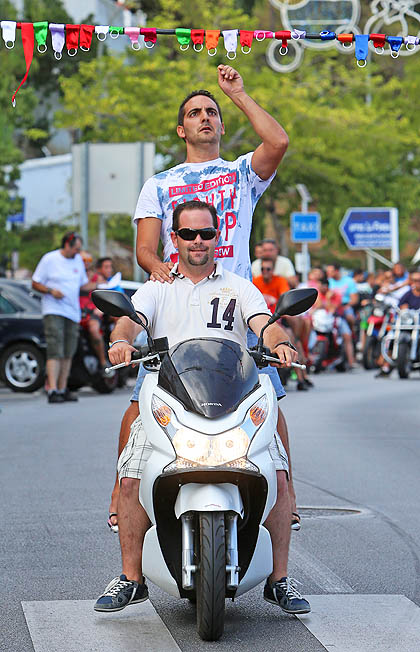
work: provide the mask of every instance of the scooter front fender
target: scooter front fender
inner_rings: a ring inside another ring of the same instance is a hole
[[[206,484],[190,483],[181,486],[175,504],[175,514],[178,519],[185,513],[190,511],[205,512],[221,511],[223,512],[232,511],[238,514],[243,518],[244,512],[242,499],[239,490],[237,486],[229,483],[213,484]]]

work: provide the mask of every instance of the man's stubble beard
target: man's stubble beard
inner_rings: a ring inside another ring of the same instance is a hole
[[[203,252],[204,256],[199,260],[197,260],[192,257],[190,252],[189,251],[187,259],[189,264],[193,266],[200,266],[205,265],[207,264],[209,260],[209,256],[208,252]]]

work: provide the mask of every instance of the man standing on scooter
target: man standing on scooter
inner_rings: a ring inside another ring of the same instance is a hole
[[[187,154],[185,163],[155,175],[146,182],[140,194],[134,217],[137,228],[137,259],[142,268],[149,272],[151,280],[173,283],[170,271],[176,259],[176,252],[170,236],[173,210],[179,202],[196,199],[212,203],[217,211],[221,233],[215,255],[223,260],[225,268],[251,281],[251,267],[249,255],[249,243],[254,209],[259,199],[271,182],[288,146],[288,137],[283,128],[245,92],[242,79],[238,72],[229,66],[219,65],[218,70],[218,82],[221,89],[247,117],[261,142],[256,149],[232,162],[221,159],[219,154],[221,137],[225,132],[220,108],[215,98],[206,90],[195,91],[186,97],[179,108],[177,134],[185,141]],[[128,441],[131,425],[138,415],[138,395],[144,375],[140,369],[137,384],[121,423],[118,451],[119,455]],[[113,531],[118,531],[117,520],[119,486],[117,478],[112,494],[108,524]],[[290,459],[287,427],[283,414],[279,408],[278,431]],[[276,370],[270,368],[269,374],[279,399],[286,395]],[[298,529],[300,519],[296,511],[296,500],[290,467],[289,492],[295,519],[294,529]],[[164,263],[157,254],[160,237],[164,248]],[[255,341],[253,332],[247,344],[252,345]]]
[[[186,339],[201,337],[221,337],[235,341],[245,347],[248,326],[258,335],[271,316],[261,292],[249,281],[224,269],[219,261],[215,263],[215,250],[220,234],[216,209],[211,205],[198,200],[178,204],[173,213],[173,229],[171,239],[179,254],[179,261],[170,271],[172,284],[146,283],[132,298],[135,308],[151,329],[152,337],[159,337],[169,329],[169,344],[172,346]],[[150,524],[146,513],[139,501],[139,488],[141,476],[151,452],[140,415],[133,424],[129,440],[119,459],[118,472],[121,485],[119,501],[119,529],[122,558],[122,574],[111,581],[95,604],[95,611],[108,612],[119,611],[129,604],[141,602],[148,598],[148,590],[142,575],[142,551],[144,536]],[[277,500],[265,523],[271,535],[273,554],[273,570],[264,587],[264,599],[279,606],[288,613],[295,614],[309,613],[310,605],[297,591],[294,581],[287,576],[288,553],[290,538],[291,507],[288,489],[288,465],[287,454],[276,431],[269,449],[277,472]],[[137,351],[131,344],[141,328],[127,317],[121,317],[112,334],[112,345],[109,355],[112,364],[130,363],[132,352]],[[264,344],[288,367],[298,354],[287,340],[287,333],[275,322],[264,332]]]

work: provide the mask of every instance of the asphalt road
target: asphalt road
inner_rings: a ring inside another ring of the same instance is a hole
[[[91,602],[120,571],[118,538],[109,532],[105,522],[113,478],[119,421],[128,399],[128,391],[122,389],[107,397],[83,391],[78,404],[48,405],[43,395],[19,395],[0,388],[0,484],[1,506],[0,565],[0,651],[17,652],[116,650],[167,650],[197,651],[217,646],[217,650],[315,652],[326,649],[341,652],[420,650],[420,511],[417,504],[420,493],[420,430],[419,426],[420,378],[375,380],[371,372],[359,371],[349,374],[331,374],[315,377],[316,388],[304,394],[291,389],[282,404],[289,424],[296,489],[303,519],[302,530],[291,535],[290,574],[302,582],[301,593],[312,598],[313,614],[300,620],[280,613],[279,609],[262,601],[261,586],[227,606],[225,636],[218,644],[201,643],[195,632],[194,609],[189,603],[170,598],[151,585],[151,602],[160,618],[138,605],[129,606],[114,623],[94,614]],[[172,636],[167,647],[164,622]],[[106,644],[95,643],[95,636],[105,636]],[[417,644],[406,641],[408,629]],[[141,626],[150,617],[148,628]]]

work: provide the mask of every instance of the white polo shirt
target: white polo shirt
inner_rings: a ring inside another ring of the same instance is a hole
[[[171,274],[175,277],[172,284],[147,281],[131,298],[136,310],[145,317],[153,338],[168,337],[170,347],[184,340],[202,337],[216,337],[231,340],[245,347],[249,319],[260,314],[272,316],[261,293],[250,281],[224,269],[218,260],[212,274],[195,284],[188,278],[178,273],[178,263],[173,267]]]

